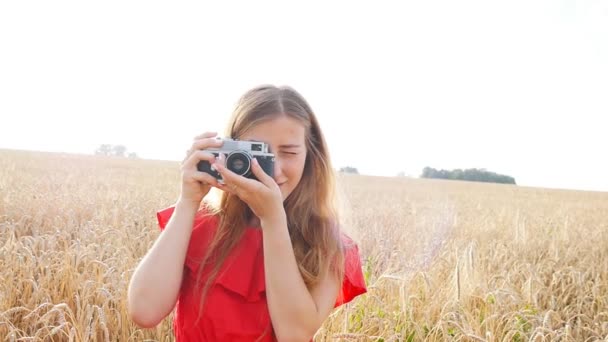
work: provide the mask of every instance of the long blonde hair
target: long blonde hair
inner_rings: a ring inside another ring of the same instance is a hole
[[[306,100],[295,90],[288,86],[261,85],[247,91],[238,101],[226,129],[225,135],[236,140],[257,124],[282,116],[287,116],[295,119],[305,127],[306,159],[301,181],[283,202],[287,218],[287,226],[300,272],[306,285],[309,289],[318,283],[325,271],[342,281],[344,272],[344,254],[340,232],[336,188],[335,172],[331,164],[327,145],[316,117]],[[213,255],[215,265],[204,283],[199,311],[200,318],[206,294],[225,259],[244,234],[246,226],[253,215],[247,204],[234,195],[223,192],[217,208],[207,207],[219,217],[217,229],[208,247],[197,274],[196,288],[200,288],[202,270]]]

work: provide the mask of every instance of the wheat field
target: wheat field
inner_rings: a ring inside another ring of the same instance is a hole
[[[315,341],[608,341],[608,193],[556,190],[469,182],[340,175],[339,182],[342,193],[345,230],[359,243],[369,293],[335,310],[316,335]],[[159,234],[155,212],[174,203],[179,193],[179,163],[51,153],[0,150],[0,341],[172,341],[171,314],[155,329],[139,329],[127,318],[126,292],[132,271]]]

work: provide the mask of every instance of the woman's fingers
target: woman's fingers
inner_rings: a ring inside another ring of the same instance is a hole
[[[187,171],[186,175],[185,176],[196,180],[204,184],[205,185],[209,185],[213,186],[217,188],[221,188],[220,184],[218,183],[216,178],[207,173],[199,171]]]
[[[198,139],[194,141],[191,147],[191,150],[201,150],[206,149],[212,147],[217,148],[222,146],[224,142],[220,139],[214,138],[201,138],[203,139]]]
[[[186,155],[181,163],[183,163],[195,152],[199,150],[204,150],[210,148],[218,148],[222,146],[223,142],[221,139],[208,137],[201,135],[202,137],[198,139],[195,139],[190,149],[186,151]]]
[[[265,185],[270,188],[276,186],[277,186],[276,183],[273,178],[264,171],[260,165],[257,159],[258,158],[253,158],[251,165],[252,171],[253,173],[259,181]]]
[[[193,140],[198,140],[200,139],[213,137],[217,135],[217,132],[214,132],[208,131],[194,137]]]
[[[191,169],[196,169],[199,162],[204,160],[212,164],[214,163],[216,159],[213,153],[200,150],[196,150],[182,163],[182,170]]]

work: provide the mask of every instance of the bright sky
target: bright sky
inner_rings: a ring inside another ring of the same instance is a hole
[[[478,167],[514,177],[519,185],[608,191],[608,133],[608,2],[563,0],[447,1],[368,1],[231,2],[107,1],[0,1],[0,148],[92,153],[100,143],[122,144],[143,158],[181,160],[193,136],[207,130],[221,131],[239,95],[258,83],[289,84],[304,94],[317,114],[329,142],[335,168],[350,165],[369,175],[395,176],[400,171],[417,177],[424,166],[449,169]]]

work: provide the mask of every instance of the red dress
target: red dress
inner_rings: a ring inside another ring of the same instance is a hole
[[[265,296],[264,264],[261,229],[247,228],[242,240],[229,255],[209,290],[202,315],[197,325],[194,325],[198,312],[200,294],[193,290],[196,280],[196,271],[218,221],[216,216],[203,216],[204,212],[200,210],[195,217],[185,263],[182,285],[176,305],[173,326],[176,341],[182,342],[203,341],[254,341],[266,331],[263,341],[276,341]],[[343,240],[351,245],[345,256],[345,277],[334,307],[347,303],[357,296],[367,292],[361,267],[358,248],[349,237],[343,234]],[[156,212],[161,231],[164,229],[174,210],[174,205]],[[203,282],[206,270],[203,270]]]

